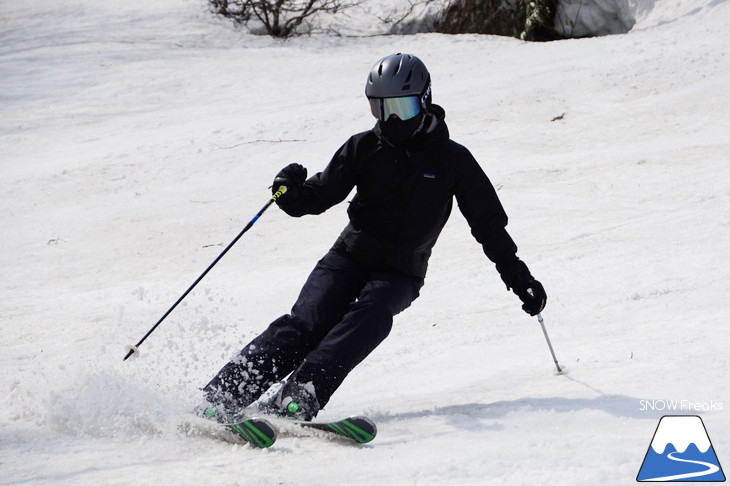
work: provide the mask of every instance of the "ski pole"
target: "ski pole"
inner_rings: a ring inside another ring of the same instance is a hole
[[[546,340],[551,354],[557,370],[557,374],[564,374],[564,368],[561,368],[559,364],[554,351],[550,340],[545,327],[543,318],[539,312],[537,318],[539,322]]]
[[[266,204],[261,209],[247,224],[243,229],[233,240],[193,283],[167,311],[157,322],[139,341],[135,346],[127,346],[128,352],[123,360],[125,361],[134,354],[139,354],[138,348],[155,330],[206,275],[253,225],[272,204],[284,194],[287,190],[286,186],[282,185],[272,196]]]

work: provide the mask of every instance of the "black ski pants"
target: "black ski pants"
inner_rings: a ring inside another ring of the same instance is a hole
[[[382,270],[374,271],[341,251],[333,248],[318,262],[306,281],[290,313],[277,319],[261,334],[243,348],[239,354],[226,364],[204,389],[210,402],[230,406],[232,412],[250,405],[275,383],[294,372],[291,378],[300,383],[313,383],[318,403],[323,407],[351,370],[358,364],[387,337],[391,329],[394,316],[408,307],[418,296],[424,279],[393,271]]]

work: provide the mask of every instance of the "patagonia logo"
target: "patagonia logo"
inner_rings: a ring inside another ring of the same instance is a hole
[[[432,173],[423,173],[423,177],[426,178],[431,179],[435,179],[436,177],[436,175]]]

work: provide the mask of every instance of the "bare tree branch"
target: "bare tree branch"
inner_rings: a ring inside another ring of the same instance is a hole
[[[361,4],[364,0],[209,0],[212,11],[216,13],[232,19],[237,23],[246,24],[253,20],[258,21],[269,35],[284,38],[299,34],[302,26],[307,24],[309,33],[314,28],[307,21],[320,14],[336,14],[340,11]]]

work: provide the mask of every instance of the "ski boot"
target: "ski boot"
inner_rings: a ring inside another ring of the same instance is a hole
[[[310,421],[315,418],[320,409],[312,383],[303,384],[293,381],[287,381],[274,396],[258,405],[259,411],[266,414],[275,415],[298,421]]]

